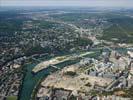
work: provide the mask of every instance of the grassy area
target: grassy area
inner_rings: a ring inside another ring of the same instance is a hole
[[[115,42],[124,43],[133,43],[133,19],[126,17],[122,17],[124,18],[117,18],[109,19],[108,21],[112,23],[112,25],[108,28],[104,30],[103,34],[102,39],[111,41]]]
[[[61,56],[63,57],[58,57],[57,60],[61,61],[66,59],[68,57],[66,56]]]
[[[9,96],[5,99],[8,100],[17,100],[17,96]]]

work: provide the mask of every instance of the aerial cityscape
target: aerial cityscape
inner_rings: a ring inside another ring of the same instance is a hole
[[[133,6],[129,0],[119,0],[122,1],[130,2],[125,4],[125,6],[116,4],[112,7],[105,4],[100,5],[95,2],[99,0],[94,0],[97,7],[93,6],[85,6],[85,3],[81,6],[73,4],[69,7],[68,1],[64,0],[62,1],[67,3],[63,6],[61,2],[59,5],[54,5],[48,2],[49,5],[45,6],[39,6],[34,4],[37,2],[33,2],[33,5],[24,6],[27,1],[22,2],[19,6],[14,6],[18,0],[14,0],[14,3],[10,3],[10,0],[3,1],[2,4],[3,4],[0,8],[0,100],[133,100],[133,10]],[[80,3],[81,0],[76,0]],[[56,1],[57,0],[53,0],[55,4]],[[112,0],[112,3],[116,0]],[[107,5],[104,8],[103,5]],[[103,2],[105,0],[100,0]]]

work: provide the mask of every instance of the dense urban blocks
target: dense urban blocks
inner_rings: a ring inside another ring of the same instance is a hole
[[[31,7],[31,9],[25,8],[3,8],[3,6],[0,10],[0,100],[68,100],[88,100],[88,98],[92,100],[96,100],[103,99],[109,100],[110,99],[115,100],[119,99],[130,100],[133,98],[132,90],[133,86],[133,9],[119,9],[117,8],[111,9],[98,8],[100,9],[92,8],[60,8],[56,9],[52,8],[47,8],[35,9]]]

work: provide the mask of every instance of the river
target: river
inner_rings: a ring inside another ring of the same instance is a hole
[[[19,100],[31,100],[31,95],[35,87],[39,81],[39,80],[43,79],[48,76],[51,72],[52,71],[53,73],[53,68],[51,67],[48,68],[39,72],[36,74],[32,74],[32,70],[39,62],[38,63],[34,61],[35,62],[33,62],[30,64],[28,64],[24,66],[24,70],[26,70],[25,76],[23,80],[23,84],[22,84],[20,93]],[[56,66],[62,69],[63,67],[73,64],[77,62],[79,62],[80,59],[76,59],[78,60],[73,60],[64,62],[57,65]],[[93,50],[94,53],[92,54],[88,54],[88,57],[92,57],[94,58],[99,56],[100,54],[100,50]],[[40,59],[43,61],[49,59],[47,56],[46,58],[42,60],[42,58],[37,58]],[[58,70],[54,70],[54,72],[56,71]]]

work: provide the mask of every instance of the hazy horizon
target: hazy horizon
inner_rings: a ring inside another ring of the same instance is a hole
[[[36,6],[34,7],[39,6],[47,7],[50,6],[57,6],[61,7],[62,6],[66,7],[70,6],[75,7],[121,7],[128,8],[126,7],[133,8],[133,0],[116,0],[118,1],[114,0],[22,0],[24,1],[18,0],[1,0],[0,6],[30,6],[28,7],[32,6]]]

